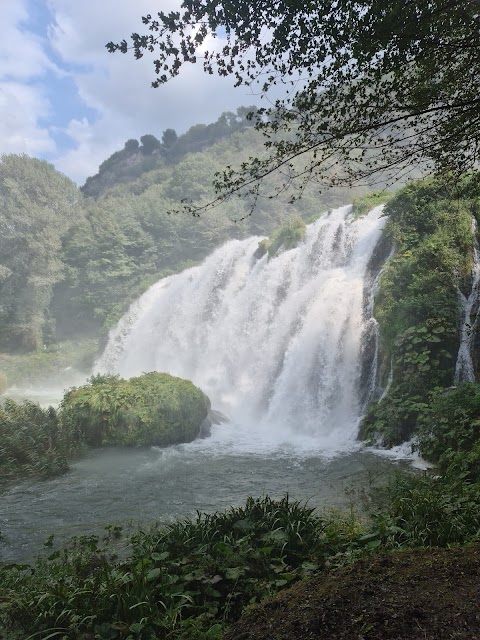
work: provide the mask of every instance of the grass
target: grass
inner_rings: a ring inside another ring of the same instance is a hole
[[[355,219],[362,217],[370,212],[376,206],[387,203],[392,197],[393,193],[384,190],[377,192],[369,192],[361,196],[354,198],[352,204],[352,209]]]

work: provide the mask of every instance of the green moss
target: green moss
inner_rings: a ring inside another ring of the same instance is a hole
[[[384,190],[379,192],[370,192],[358,197],[354,198],[352,204],[352,210],[355,218],[362,217],[367,214],[375,207],[381,204],[385,204],[392,198],[393,194],[390,192]]]
[[[114,376],[98,376],[91,378],[90,383],[81,387],[72,389],[66,393],[62,405],[62,419],[81,432],[87,444],[93,446],[118,444],[123,445],[153,445],[164,446],[172,444],[191,441],[197,437],[201,424],[206,417],[210,406],[208,398],[192,382],[161,373],[152,372],[127,380]]]
[[[260,258],[264,256],[268,251],[269,246],[270,242],[268,238],[265,238],[258,242],[258,247],[255,254],[256,258]]]
[[[274,257],[280,249],[289,250],[299,245],[305,237],[306,231],[306,222],[297,215],[291,217],[289,221],[274,231],[270,237],[259,242],[258,255],[260,256],[268,252],[269,258]]]

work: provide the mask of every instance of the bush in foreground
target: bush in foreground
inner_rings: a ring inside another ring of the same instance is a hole
[[[185,638],[220,638],[223,624],[237,618],[247,604],[255,602],[319,568],[311,560],[323,544],[324,523],[311,509],[286,498],[276,501],[267,497],[260,499],[249,498],[243,507],[233,508],[225,513],[199,514],[196,519],[176,522],[164,528],[155,526],[146,531],[138,531],[130,540],[130,557],[125,561],[119,560],[108,547],[113,537],[101,541],[95,536],[78,538],[65,550],[55,552],[32,568],[24,566],[6,567],[0,574],[0,600],[4,605],[0,612],[0,634],[3,620],[4,630],[23,628],[37,631],[39,639],[57,633],[60,638],[76,639],[92,632],[98,640]]]
[[[440,473],[445,473],[449,471],[458,475],[468,476],[471,480],[480,481],[480,385],[475,383],[463,383],[456,388],[438,391],[433,395],[428,407],[422,414],[419,422],[418,445],[419,451],[424,457],[438,466]]]
[[[36,562],[33,567],[16,565],[0,568],[0,634],[8,640],[16,639],[15,633],[32,633],[39,639],[83,640],[94,637],[98,640],[220,640],[224,626],[237,619],[245,608],[311,574],[376,553],[431,545],[444,546],[478,541],[480,537],[480,486],[452,479],[398,475],[384,491],[383,502],[364,526],[352,515],[319,515],[307,506],[284,497],[280,500],[249,498],[244,506],[230,509],[226,513],[203,514],[164,527],[156,526],[137,532],[127,540],[129,550],[122,549],[122,559],[114,555],[119,549],[121,529],[110,528],[104,540],[92,535],[74,539],[70,546]]]

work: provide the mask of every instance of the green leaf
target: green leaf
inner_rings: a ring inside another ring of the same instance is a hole
[[[161,573],[161,569],[159,568],[156,568],[149,570],[146,576],[147,581],[151,581],[155,580],[159,577]]]

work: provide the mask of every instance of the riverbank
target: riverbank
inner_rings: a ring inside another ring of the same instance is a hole
[[[224,640],[415,640],[473,640],[480,637],[480,544],[449,549],[420,549],[379,555],[300,583],[260,605],[253,608],[225,633]]]
[[[111,525],[102,536],[79,536],[64,548],[54,550],[49,540],[51,554],[30,565],[9,565],[0,570],[0,635],[7,640],[16,640],[22,632],[33,634],[40,640],[55,637],[70,640],[287,640],[356,639],[434,640],[450,638],[474,640],[480,630],[478,607],[480,564],[480,484],[470,484],[452,477],[439,478],[406,474],[397,476],[379,495],[367,519],[359,519],[354,512],[322,512],[288,498],[248,498],[243,506],[138,530],[122,539],[122,529]]]
[[[77,340],[45,345],[44,349],[35,352],[18,354],[0,353],[0,373],[4,381],[0,393],[15,399],[22,399],[27,398],[39,402],[43,405],[50,402],[50,397],[55,396],[55,402],[60,400],[63,395],[62,391],[68,387],[83,383],[91,373],[93,363],[99,352],[99,340],[95,338],[86,338]],[[42,397],[42,390],[47,399],[45,403]]]

